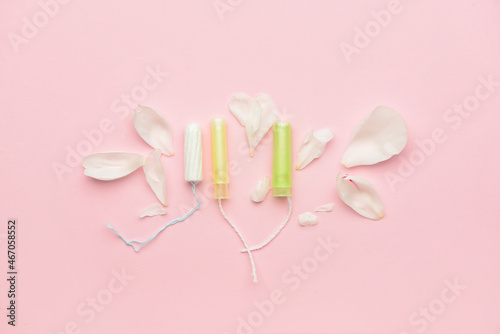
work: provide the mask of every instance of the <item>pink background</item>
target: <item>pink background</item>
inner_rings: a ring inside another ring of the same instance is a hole
[[[232,1],[234,8],[220,19],[211,1],[73,1],[64,5],[15,52],[8,34],[21,34],[24,20],[43,19],[38,1],[3,0],[0,6],[0,105],[1,251],[1,271],[6,273],[6,219],[18,218],[18,322],[15,328],[6,325],[6,280],[0,279],[0,333],[264,333],[268,334],[385,333],[500,333],[500,238],[498,194],[500,86],[459,124],[445,121],[448,109],[472,96],[482,77],[500,81],[500,2],[491,0],[401,1],[398,14],[348,62],[340,48],[342,42],[353,44],[355,29],[375,20],[370,12],[386,9],[392,1]],[[211,170],[209,120],[218,114],[228,118],[229,157],[234,167],[226,209],[252,245],[264,239],[286,215],[286,202],[270,196],[261,205],[250,202],[250,191],[259,179],[271,173],[273,136],[267,135],[253,159],[249,159],[244,131],[227,109],[228,98],[236,91],[271,94],[284,116],[292,121],[294,160],[301,141],[311,128],[331,127],[336,135],[321,158],[293,176],[293,215],[289,224],[269,247],[254,253],[260,282],[252,284],[247,256],[239,253],[240,241],[217,210],[215,200],[210,199]],[[52,166],[55,162],[66,164],[67,149],[86,149],[84,131],[98,128],[102,119],[109,119],[113,129],[91,148],[91,152],[119,150],[146,154],[152,149],[135,134],[130,113],[122,120],[111,105],[142,84],[149,66],[170,74],[140,102],[160,109],[173,127],[176,155],[162,158],[167,175],[168,215],[141,220],[137,214],[156,200],[140,170],[123,179],[106,183],[84,177],[82,166],[72,167],[59,180]],[[410,140],[400,157],[374,166],[352,168],[350,173],[369,179],[377,188],[386,206],[387,215],[378,223],[362,218],[341,202],[335,191],[335,175],[346,170],[338,162],[357,124],[380,103],[398,110],[408,123]],[[183,180],[183,126],[197,121],[203,129],[205,179],[198,189],[204,206],[192,219],[169,228],[137,254],[104,225],[108,221],[128,238],[144,238],[194,204],[188,183]],[[420,157],[415,140],[430,139],[434,128],[442,129],[447,139],[391,189],[385,173],[397,173],[404,162]],[[329,237],[340,246],[296,287],[286,280],[292,266],[311,262],[318,239]],[[109,283],[118,287],[113,270],[135,276],[92,317],[80,313],[90,299],[109,295]],[[334,212],[319,214],[319,225],[305,228],[297,224],[297,215],[329,201],[338,204]],[[260,318],[255,304],[270,299],[271,291],[278,289],[285,298],[269,315]],[[440,302],[447,280],[465,286],[451,303]],[[414,314],[432,306],[438,314],[431,321]],[[258,327],[238,328],[251,317]]]

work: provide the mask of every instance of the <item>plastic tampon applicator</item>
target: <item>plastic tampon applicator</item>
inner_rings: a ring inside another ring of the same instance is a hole
[[[227,158],[227,146],[226,123],[224,118],[213,118],[211,122],[212,152],[213,179],[214,189],[214,199],[225,199],[229,198],[228,191],[229,178]]]
[[[228,191],[229,178],[227,158],[227,146],[226,123],[224,118],[213,118],[211,122],[212,155],[212,160],[214,192],[214,198],[218,200],[220,210],[223,216],[240,238],[246,250],[249,248],[241,233],[227,216],[222,207],[222,199],[226,199],[229,198]],[[250,250],[247,250],[251,264],[252,270],[253,281],[257,282],[256,270],[254,260]]]
[[[287,197],[291,196],[291,192],[292,182],[291,183],[292,165],[291,138],[291,124],[287,121],[276,121],[273,126],[273,176],[272,178],[273,196],[278,197]]]

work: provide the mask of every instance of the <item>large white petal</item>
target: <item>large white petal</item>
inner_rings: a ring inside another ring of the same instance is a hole
[[[383,204],[377,192],[371,183],[359,177],[351,176],[347,174],[338,173],[336,181],[338,194],[342,201],[349,206],[359,214],[369,219],[378,220],[382,218],[385,214]]]
[[[146,164],[143,167],[147,182],[156,195],[160,202],[165,206],[167,205],[166,196],[166,179],[165,172],[161,163],[161,151],[158,149],[154,149],[149,155],[146,160]]]
[[[401,152],[406,145],[408,137],[407,127],[405,122],[401,116],[394,110],[385,106],[379,106],[366,118],[362,122],[356,129],[353,136],[342,157],[341,162],[345,167],[351,167],[361,165],[371,165],[379,162],[384,161]]]
[[[104,153],[99,153],[88,155],[82,159],[82,164],[84,168],[84,174],[95,179],[108,181],[120,178],[126,176],[145,164],[145,159],[142,155],[123,152],[106,152]]]
[[[253,98],[243,93],[235,93],[229,101],[229,108],[231,112],[245,128],[245,130],[249,146],[250,154],[252,157],[256,147],[267,133],[278,118],[278,110],[276,106],[269,95],[262,93],[258,94]]]
[[[257,202],[262,202],[266,197],[271,187],[270,177],[266,176],[265,178],[259,181],[257,185],[254,189],[251,196],[252,201]]]
[[[174,154],[174,152],[171,127],[163,116],[156,110],[150,107],[139,105],[134,111],[134,119],[133,117],[134,126],[137,132],[144,141],[154,148],[160,149],[163,154],[170,156]]]
[[[333,133],[330,129],[326,128],[315,132],[312,130],[307,134],[305,139],[302,145],[299,150],[298,155],[298,159],[296,167],[297,171],[298,170],[305,168],[311,161],[320,157],[323,153],[325,149],[326,145],[333,137]]]
[[[165,208],[161,205],[157,203],[156,203],[147,208],[140,214],[140,218],[151,216],[163,215],[167,213],[167,209]]]

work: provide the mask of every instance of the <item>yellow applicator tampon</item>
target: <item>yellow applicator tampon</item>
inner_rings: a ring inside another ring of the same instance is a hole
[[[240,231],[237,228],[227,216],[222,206],[222,199],[229,199],[228,192],[229,176],[228,172],[227,151],[226,126],[225,118],[213,118],[211,122],[212,155],[212,160],[214,192],[214,198],[218,200],[219,208],[223,216],[240,238],[245,248],[248,249],[249,247]],[[253,282],[257,282],[256,268],[252,254],[250,250],[247,250],[252,269]]]
[[[229,176],[228,172],[227,153],[226,123],[224,118],[213,118],[211,122],[212,153],[213,178],[214,190],[214,199],[225,199],[229,198],[228,192]]]
[[[289,122],[278,120],[273,124],[273,169],[272,186],[274,189],[273,196],[278,197],[287,197],[291,196],[291,190],[292,184],[291,180],[292,166],[291,137],[291,126]]]

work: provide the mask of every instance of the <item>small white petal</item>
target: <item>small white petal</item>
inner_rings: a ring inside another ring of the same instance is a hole
[[[139,105],[137,109],[134,112],[134,126],[137,132],[144,141],[154,148],[160,149],[163,154],[170,156],[174,154],[174,151],[172,139],[172,133],[171,128],[165,118],[156,110],[150,107]]]
[[[326,144],[328,142],[333,139],[333,133],[331,129],[325,128],[314,132],[314,137],[320,141],[321,142]]]
[[[156,203],[147,208],[142,212],[141,211],[140,218],[142,218],[148,216],[153,216],[162,215],[166,214],[167,210],[161,205]]]
[[[251,197],[252,201],[257,202],[262,202],[266,197],[271,187],[270,177],[268,176],[267,175],[264,179],[260,180],[255,188],[252,193]]]
[[[366,118],[362,122],[356,129],[353,136],[342,157],[341,162],[345,167],[351,167],[361,165],[371,165],[388,159],[402,151],[406,145],[408,137],[407,127],[402,117],[394,110],[385,106],[379,106]]]
[[[267,133],[278,118],[278,110],[276,106],[269,95],[262,93],[258,94],[253,98],[243,93],[235,93],[229,101],[229,108],[231,112],[245,128],[245,130],[249,146],[250,154],[252,157],[256,147]]]
[[[123,152],[106,152],[104,153],[99,153],[88,155],[82,159],[82,164],[84,168],[84,174],[95,179],[107,181],[117,179],[126,176],[145,164],[145,159],[142,155]]]
[[[385,214],[383,204],[378,193],[371,183],[359,177],[351,176],[346,174],[338,173],[336,181],[338,194],[342,201],[352,208],[355,211],[359,214],[369,219],[378,220],[382,218]]]
[[[300,214],[298,217],[299,224],[303,226],[312,226],[317,224],[318,222],[317,216],[310,212],[307,212]]]
[[[317,212],[330,212],[334,210],[335,206],[335,204],[333,203],[329,203],[316,207],[315,210]]]
[[[330,129],[326,128],[315,132],[312,130],[307,134],[305,139],[302,145],[299,150],[298,154],[298,158],[296,168],[298,170],[305,168],[309,163],[315,159],[319,158],[323,153],[325,149],[326,145],[333,137],[333,133]]]
[[[146,160],[146,164],[143,167],[147,182],[156,195],[157,197],[164,206],[167,206],[166,195],[166,178],[164,169],[160,159],[161,155],[161,151],[158,149],[154,149],[149,155]]]

